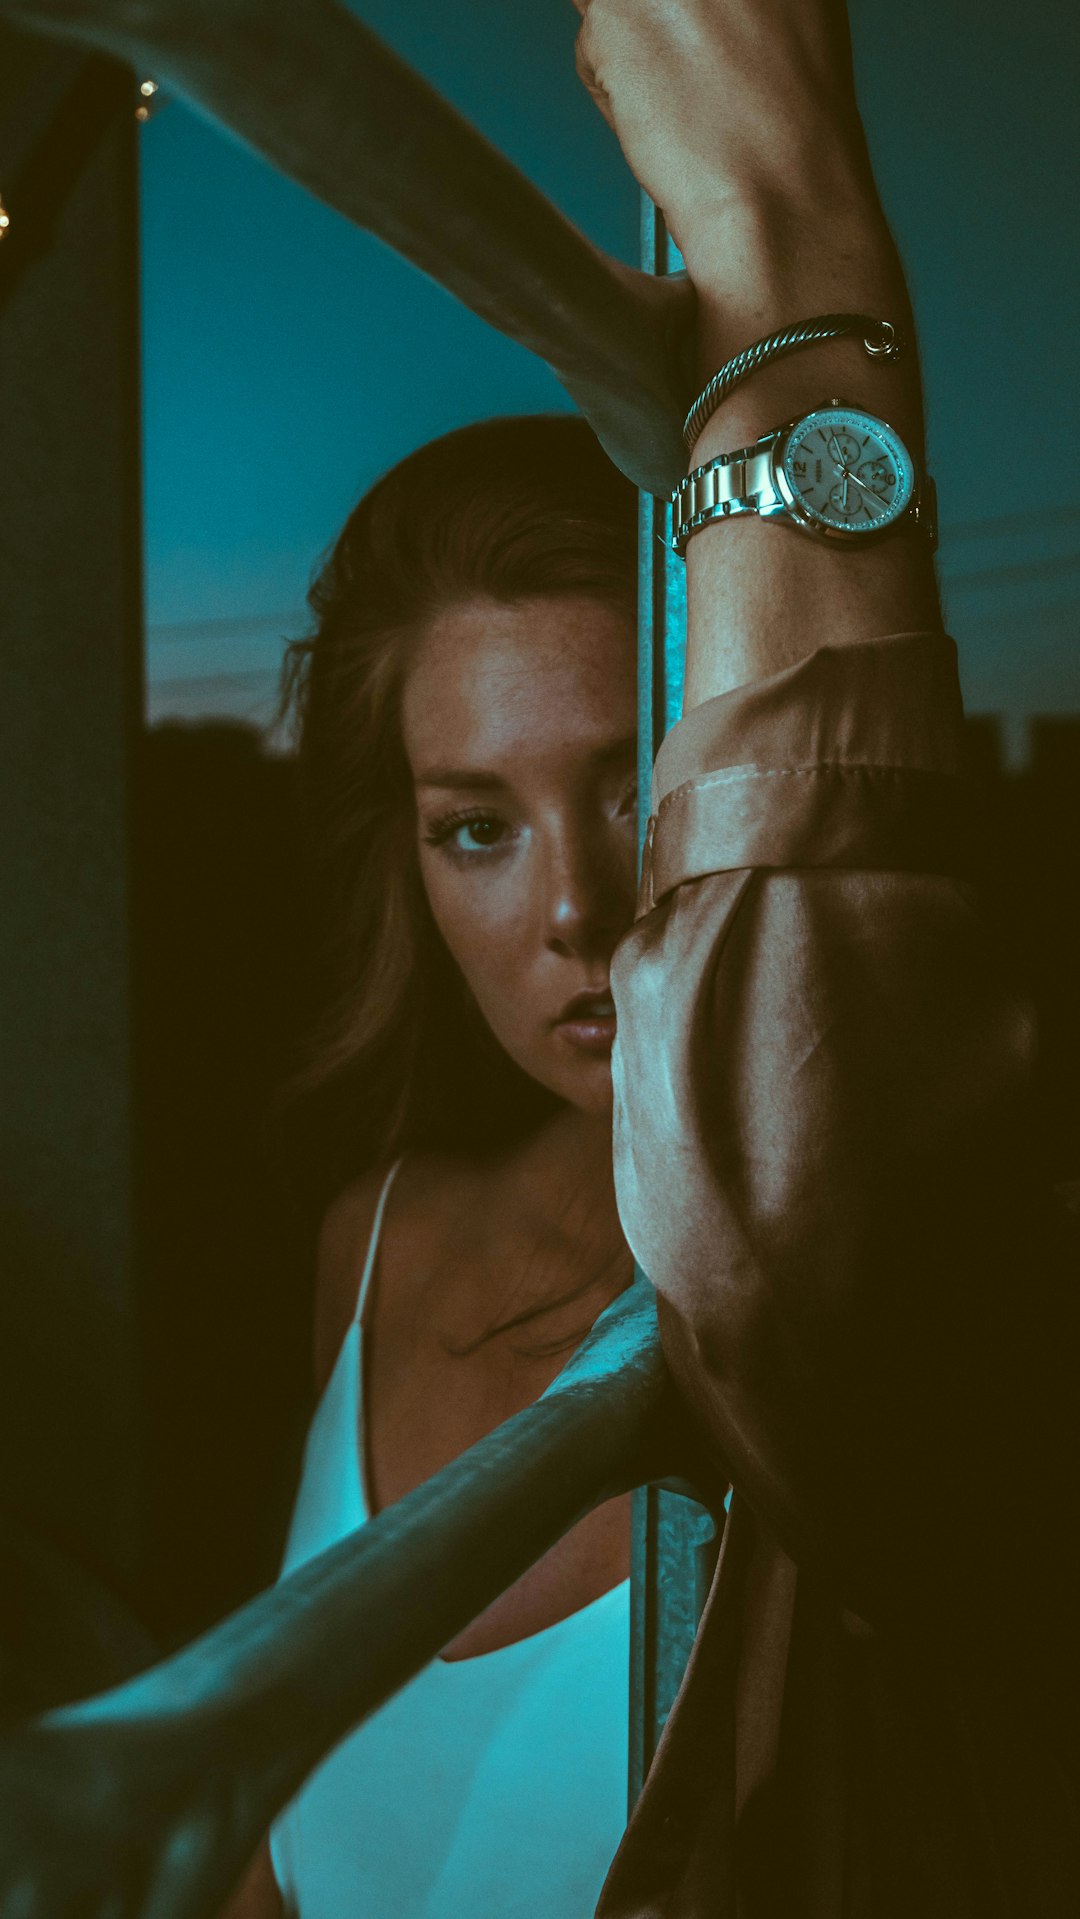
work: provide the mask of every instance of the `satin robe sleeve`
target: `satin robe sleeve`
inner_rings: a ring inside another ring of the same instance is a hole
[[[962,709],[952,640],[921,632],[818,652],[793,668],[699,705],[669,733],[657,757],[637,919],[613,958],[616,1192],[627,1240],[658,1292],[662,1341],[679,1389],[734,1487],[719,1575],[684,1688],[600,1912],[615,1915],[856,1914],[997,1914],[983,1879],[964,1880],[967,1840],[950,1825],[938,1848],[953,1877],[908,1878],[920,1848],[898,1867],[913,1803],[851,1809],[880,1742],[922,1777],[929,1831],[941,1813],[927,1782],[939,1764],[961,1764],[924,1690],[939,1647],[964,1642],[971,1671],[1021,1665],[1020,1645],[1056,1644],[1058,1559],[1047,1538],[1045,1489],[1064,1448],[1075,1329],[1053,1228],[1030,1151],[1034,1034],[1029,1008],[999,967],[972,882],[979,806],[961,775]],[[876,1701],[853,1726],[851,1700],[865,1683]],[[881,1700],[893,1698],[893,1732],[881,1733]]]

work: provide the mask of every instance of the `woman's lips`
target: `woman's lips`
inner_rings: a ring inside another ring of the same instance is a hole
[[[608,998],[597,998],[594,1003],[569,1007],[563,1017],[554,1023],[554,1031],[559,1032],[566,1041],[586,1054],[610,1054],[616,1033],[616,1010]]]
[[[583,1014],[557,1023],[556,1029],[572,1046],[597,1055],[610,1052],[616,1033],[616,1017],[613,1013],[609,1015]]]

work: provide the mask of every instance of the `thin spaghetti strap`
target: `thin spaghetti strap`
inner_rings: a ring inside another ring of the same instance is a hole
[[[362,1322],[377,1254],[386,1204],[393,1181],[404,1160],[403,1154],[390,1168],[384,1180],[378,1199],[353,1318]]]

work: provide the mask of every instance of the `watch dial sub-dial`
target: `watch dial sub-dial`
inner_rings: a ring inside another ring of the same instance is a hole
[[[852,468],[862,456],[862,443],[851,434],[842,430],[834,433],[828,433],[824,435],[829,452],[838,466]]]
[[[898,481],[898,475],[894,464],[885,456],[879,455],[863,461],[854,468],[856,479],[880,496],[886,504],[891,504]]]
[[[856,519],[864,513],[863,499],[852,477],[846,473],[829,489],[828,502],[833,511],[846,520]]]

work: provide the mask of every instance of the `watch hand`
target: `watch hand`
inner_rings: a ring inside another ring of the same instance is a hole
[[[857,486],[884,510],[888,510],[888,503],[870,487],[860,480],[858,476],[849,470],[845,468],[845,477],[849,477],[854,480]]]

